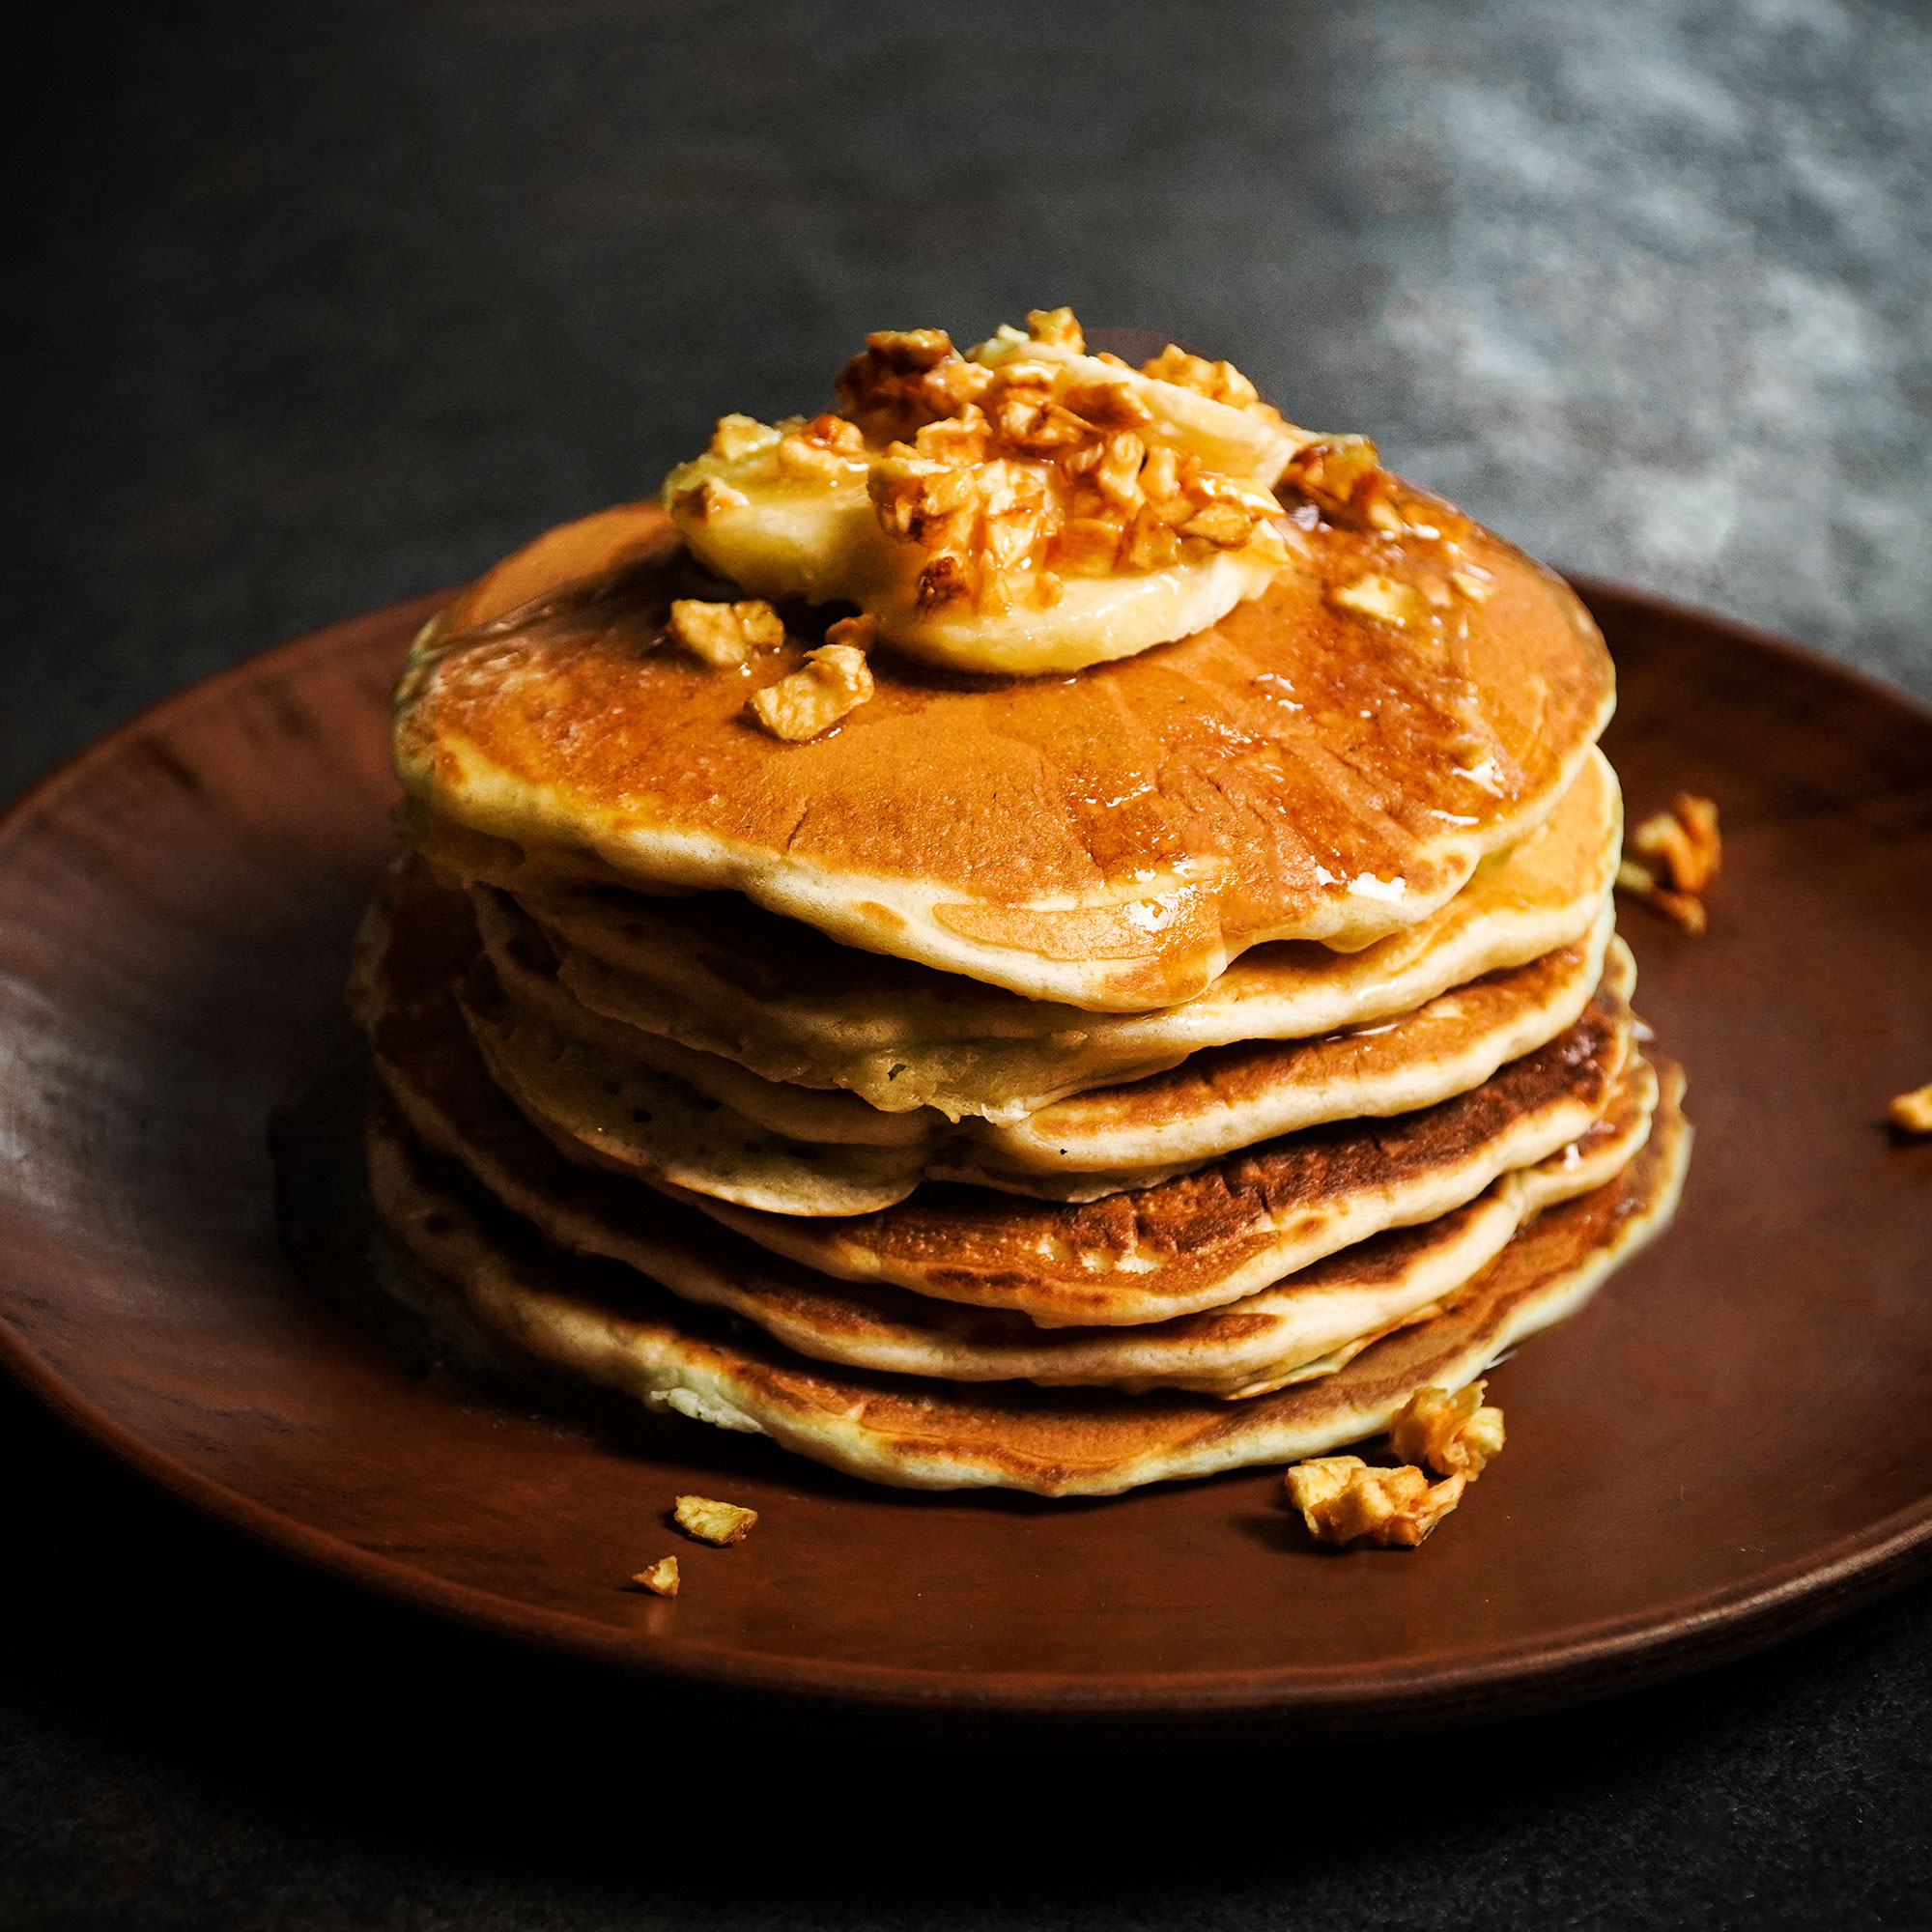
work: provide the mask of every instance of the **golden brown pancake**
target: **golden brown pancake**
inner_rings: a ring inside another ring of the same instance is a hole
[[[791,1086],[849,1089],[882,1112],[933,1107],[946,1114],[1012,1122],[1068,1094],[1166,1069],[1191,1052],[1246,1040],[1306,1037],[1390,1019],[1483,974],[1521,965],[1587,935],[1608,902],[1621,838],[1620,796],[1608,763],[1594,753],[1548,819],[1509,854],[1488,865],[1438,913],[1352,955],[1302,941],[1263,945],[1246,953],[1197,999],[1154,1013],[1105,1015],[1026,999],[921,965],[853,951],[729,893],[654,901],[628,891],[534,885],[515,847],[453,850],[446,827],[426,826],[423,852],[440,871],[512,889],[541,926],[568,988],[591,1010]]]
[[[1030,1379],[1047,1384],[1188,1388],[1229,1397],[1333,1371],[1390,1328],[1420,1318],[1487,1264],[1531,1213],[1609,1180],[1644,1141],[1658,1095],[1658,1078],[1641,1059],[1625,1067],[1607,1111],[1577,1141],[1541,1163],[1501,1177],[1472,1202],[1419,1227],[1392,1230],[1339,1252],[1234,1305],[1138,1327],[1041,1329],[1022,1316],[936,1301],[891,1285],[841,1283],[776,1256],[637,1182],[568,1162],[501,1096],[444,1002],[422,1004],[383,1023],[379,1069],[408,1129],[433,1152],[460,1163],[480,1185],[561,1249],[624,1262],[689,1299],[745,1316],[794,1351],[824,1362],[954,1380]]]
[[[929,1182],[894,1207],[860,1216],[810,1220],[751,1210],[683,1190],[668,1190],[762,1246],[843,1280],[891,1282],[935,1298],[1021,1311],[1042,1326],[1138,1324],[1236,1300],[1325,1255],[1391,1227],[1420,1223],[1471,1200],[1502,1173],[1539,1161],[1582,1135],[1606,1107],[1628,1053],[1633,1020],[1626,1001],[1634,977],[1628,951],[1616,944],[1598,992],[1576,1026],[1469,1093],[1394,1121],[1335,1122],[1264,1144],[1172,1179],[1079,1205],[1029,1201],[980,1187]]]
[[[627,1268],[560,1254],[509,1223],[497,1228],[435,1178],[387,1107],[372,1111],[369,1169],[379,1213],[407,1252],[470,1321],[532,1356],[666,1409],[728,1429],[765,1433],[782,1447],[875,1482],[913,1488],[1008,1487],[1046,1495],[1111,1494],[1146,1483],[1319,1455],[1379,1433],[1421,1386],[1459,1390],[1523,1337],[1576,1311],[1614,1266],[1666,1224],[1680,1187],[1690,1132],[1668,1094],[1648,1143],[1613,1181],[1542,1214],[1504,1248],[1448,1312],[1380,1340],[1333,1375],[1236,1403],[1189,1394],[1127,1395],[1108,1390],[1046,1390],[1016,1383],[969,1385],[828,1369],[734,1330],[719,1313],[683,1304]]]
[[[1279,1138],[1158,1183],[1128,1186],[1092,1203],[1037,1202],[977,1186],[930,1182],[876,1212],[836,1212],[837,1190],[858,1191],[887,1161],[920,1158],[918,1149],[822,1148],[821,1193],[797,1212],[799,1147],[780,1147],[734,1118],[729,1136],[706,1124],[690,1090],[646,1068],[600,1070],[584,1049],[556,1045],[567,1073],[535,1098],[493,1047],[492,988],[472,957],[462,980],[465,1017],[494,1079],[551,1142],[578,1162],[622,1171],[687,1201],[771,1250],[843,1279],[889,1281],[937,1298],[1018,1310],[1043,1325],[1144,1323],[1236,1300],[1340,1247],[1462,1206],[1504,1172],[1538,1161],[1581,1135],[1607,1105],[1629,1047],[1634,963],[1620,941],[1612,941],[1604,977],[1584,1014],[1560,1036],[1464,1094],[1386,1122],[1349,1120]],[[450,922],[423,916],[442,902],[460,919],[466,905],[406,867],[373,908],[359,951],[357,1002],[383,1059],[387,1023],[447,999],[463,958]],[[606,1122],[666,1104],[665,1094],[689,1112],[690,1145],[644,1150],[571,1117],[571,1106],[611,1103]],[[788,1205],[780,1210],[744,1206],[779,1174]],[[446,977],[439,983],[422,972],[417,951],[439,961]],[[391,929],[386,910],[400,904],[405,921]],[[702,1185],[684,1187],[675,1174],[692,1174]]]
[[[1501,1065],[1543,1044],[1577,1019],[1598,981],[1613,923],[1608,907],[1586,941],[1436,997],[1411,1015],[1322,1040],[1251,1043],[1195,1054],[1171,1072],[1065,1099],[1009,1126],[972,1120],[955,1128],[933,1110],[885,1115],[850,1094],[763,1081],[732,1061],[696,1052],[589,1011],[557,980],[541,935],[501,894],[483,893],[475,897],[478,926],[504,999],[473,1016],[480,1042],[499,1080],[542,1124],[639,1172],[781,1212],[852,1211],[902,1197],[923,1177],[962,1179],[1050,1199],[1086,1200],[1179,1172],[1264,1139],[1327,1121],[1413,1111],[1482,1083]],[[668,1173],[667,1162],[685,1159],[693,1131],[735,1149],[760,1148],[764,1201],[750,1201],[727,1161],[723,1191]],[[831,1170],[867,1175],[883,1190],[896,1174],[897,1193],[841,1208],[818,1208]],[[795,1206],[785,1202],[781,1146],[796,1150]],[[904,1150],[890,1158],[852,1156],[852,1145]]]
[[[920,961],[1030,996],[1102,1010],[1143,1010],[1191,998],[1253,945],[1294,938],[1358,949],[1429,916],[1460,890],[1481,859],[1519,840],[1545,818],[1586,757],[1612,705],[1612,672],[1595,627],[1567,586],[1494,538],[1472,534],[1466,556],[1494,580],[1489,597],[1405,630],[1338,609],[1327,595],[1371,570],[1399,579],[1425,566],[1396,537],[1341,530],[1207,632],[1065,677],[1001,678],[941,673],[881,651],[872,666],[876,694],[836,728],[804,745],[775,740],[747,712],[750,683],[665,643],[670,599],[705,588],[660,510],[605,513],[582,542],[557,536],[573,575],[601,555],[609,567],[496,616],[487,582],[420,639],[399,696],[394,756],[409,795],[433,817],[651,885],[735,892],[853,946]],[[802,616],[797,637],[759,664],[760,683],[792,672],[814,637]]]

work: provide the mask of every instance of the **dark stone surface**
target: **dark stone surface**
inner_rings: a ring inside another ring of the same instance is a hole
[[[1070,299],[1090,323],[1155,324],[1234,357],[1303,421],[1374,432],[1392,460],[1549,558],[1716,604],[1932,693],[1932,14],[1902,4],[1252,4],[910,8],[497,0],[202,5],[39,14],[7,62],[33,157],[14,195],[7,697],[0,709],[0,796],[155,696],[299,629],[463,576],[550,521],[650,488],[726,406],[770,412],[811,401],[867,327],[937,320],[967,338],[1037,302]],[[156,1498],[0,1390],[9,1585],[0,1600],[0,1923],[10,1927],[1094,1926],[1909,1925],[1932,1919],[1932,1593],[1923,1587],[1753,1662],[1597,1709],[1465,1737],[1328,1756],[1031,1764],[941,1761],[703,1732],[337,1595]]]

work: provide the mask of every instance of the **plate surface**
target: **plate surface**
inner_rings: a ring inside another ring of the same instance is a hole
[[[1698,1142],[1679,1223],[1576,1318],[1495,1372],[1511,1448],[1420,1552],[1318,1552],[1279,1504],[1279,1472],[1264,1469],[1097,1502],[887,1492],[681,1421],[620,1436],[524,1414],[420,1378],[300,1287],[277,1244],[266,1122],[355,1049],[339,997],[347,942],[370,880],[392,847],[386,692],[429,598],[318,634],[192,689],[83,753],[0,824],[0,1355],[22,1380],[110,1451],[197,1505],[311,1563],[424,1609],[673,1687],[851,1723],[990,1740],[1309,1738],[1463,1721],[1600,1694],[1763,1646],[1932,1567],[1932,1143],[1902,1144],[1883,1124],[1887,1097],[1932,1075],[1932,712],[1773,639],[1607,585],[1582,584],[1619,661],[1622,710],[1607,741],[1635,815],[1688,787],[1720,802],[1727,858],[1701,941],[1628,905],[1643,1013],[1689,1068]],[[694,1488],[762,1511],[751,1540],[724,1552],[682,1545],[663,1522],[673,1494]],[[625,1590],[629,1573],[675,1548],[687,1580],[675,1604]]]

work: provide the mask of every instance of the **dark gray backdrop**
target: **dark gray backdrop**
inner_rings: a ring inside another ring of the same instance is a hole
[[[1304,423],[1374,433],[1391,460],[1557,564],[1615,575],[1774,626],[1932,695],[1932,13],[1828,0],[1118,5],[679,5],[632,0],[76,7],[22,24],[8,68],[30,159],[14,178],[2,797],[150,698],[294,632],[468,575],[549,522],[650,489],[722,411],[809,408],[867,327],[934,322],[967,340],[1036,304],[1071,301],[1088,322],[1162,327],[1236,360]],[[0,1609],[0,1923],[10,1927],[1276,1926],[1917,1924],[1932,1920],[1932,1595],[1922,1589],[1758,1661],[1605,1708],[1470,1737],[1315,1758],[961,1765],[716,1738],[469,1652],[314,1585],[143,1492],[6,1393],[0,1403],[9,1537]]]

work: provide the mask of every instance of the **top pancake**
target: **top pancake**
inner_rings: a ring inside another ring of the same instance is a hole
[[[770,738],[746,711],[750,691],[794,669],[816,632],[809,613],[788,612],[793,636],[748,672],[715,670],[664,641],[670,598],[722,590],[697,573],[657,507],[638,504],[552,533],[488,577],[423,634],[399,693],[395,761],[413,801],[440,819],[551,854],[561,870],[674,890],[731,889],[851,946],[919,961],[1037,998],[1098,1010],[1145,1010],[1193,997],[1251,945],[1297,938],[1353,951],[1427,917],[1458,892],[1478,862],[1540,824],[1580,766],[1611,705],[1612,670],[1594,625],[1564,584],[1486,532],[1468,534],[1461,555],[1493,580],[1482,605],[1456,597],[1406,629],[1337,610],[1326,594],[1372,572],[1428,587],[1444,567],[1428,542],[1321,526],[1296,533],[1296,556],[1268,590],[1196,636],[1063,678],[966,677],[875,655],[875,695],[836,728],[802,746]]]

